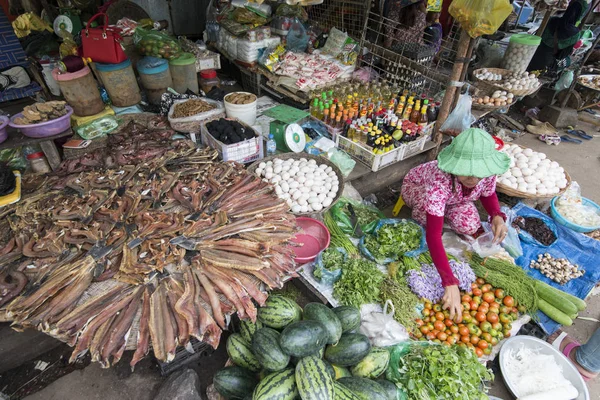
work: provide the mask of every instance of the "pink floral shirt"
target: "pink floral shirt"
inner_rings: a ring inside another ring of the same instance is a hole
[[[404,200],[411,208],[417,208],[423,210],[431,215],[443,217],[445,214],[446,207],[475,201],[482,197],[487,197],[495,194],[496,184],[496,176],[494,176],[482,179],[475,187],[469,190],[465,190],[456,177],[439,169],[437,161],[432,161],[413,168],[405,177],[402,186],[402,192]]]

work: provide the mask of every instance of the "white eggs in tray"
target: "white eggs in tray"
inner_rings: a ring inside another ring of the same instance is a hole
[[[319,212],[331,205],[339,190],[340,183],[337,175],[330,165],[320,164],[314,159],[283,159],[275,158],[274,160],[260,163],[255,173],[264,180],[271,183],[275,186],[275,191],[279,198],[286,200],[293,213],[312,213]]]
[[[568,185],[567,178],[563,168],[556,162],[550,161],[544,153],[537,152],[529,148],[524,149],[516,145],[506,144],[502,150],[501,150],[511,157],[511,168],[505,173],[498,177],[498,182],[515,190],[529,194],[542,196],[553,195],[557,194]]]

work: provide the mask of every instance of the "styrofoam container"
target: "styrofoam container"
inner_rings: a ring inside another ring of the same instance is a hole
[[[236,92],[228,94],[224,98],[225,110],[228,118],[236,118],[250,126],[254,125],[256,120],[257,114],[257,96],[251,93],[247,92]],[[247,104],[232,104],[228,102],[227,98],[233,94],[239,94],[237,93],[245,94],[249,94],[255,96],[255,101],[251,103]]]
[[[519,393],[515,393],[514,383],[507,378],[504,372],[506,369],[506,359],[508,352],[519,349],[522,347],[530,349],[536,349],[540,354],[553,356],[556,362],[562,369],[564,377],[578,390],[579,395],[575,400],[589,400],[590,397],[588,389],[582,377],[570,360],[559,351],[546,342],[532,336],[520,335],[506,340],[500,351],[500,357],[499,361],[503,379],[508,389],[517,398],[521,397]]]

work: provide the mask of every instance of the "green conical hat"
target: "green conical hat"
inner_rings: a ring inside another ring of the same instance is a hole
[[[484,178],[505,173],[510,168],[510,156],[495,149],[495,142],[489,134],[481,129],[473,128],[469,128],[457,136],[448,147],[442,150],[438,156],[438,167],[443,171],[454,175],[463,176],[471,176],[479,178]]]

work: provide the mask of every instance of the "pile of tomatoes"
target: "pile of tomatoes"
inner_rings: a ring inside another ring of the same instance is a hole
[[[436,304],[426,301],[422,314],[422,319],[416,319],[418,327],[413,334],[414,339],[428,340],[448,346],[455,345],[470,348],[480,357],[491,354],[492,347],[504,338],[508,338],[512,327],[511,323],[518,318],[519,312],[526,312],[523,307],[517,305],[517,301],[512,296],[506,296],[503,289],[495,288],[485,282],[482,278],[478,278],[471,286],[471,292],[462,294],[462,303],[463,309],[462,322],[457,324],[449,318],[449,312],[442,309],[442,304]]]

